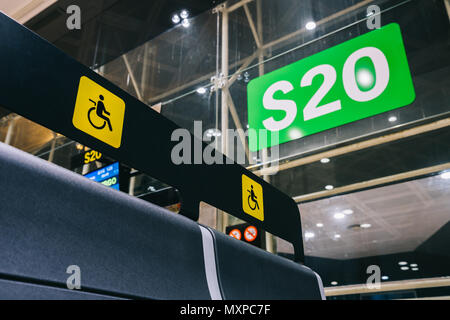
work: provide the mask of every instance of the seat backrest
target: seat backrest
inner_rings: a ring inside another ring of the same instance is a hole
[[[264,300],[282,300],[325,299],[322,282],[318,274],[307,267],[282,257],[275,255],[244,242],[235,239],[222,233],[212,230],[215,240],[217,267],[224,299],[251,300],[251,299]]]
[[[320,282],[314,272],[289,260],[273,255],[199,225],[195,222],[154,205],[89,180],[77,174],[8,146],[0,143],[0,298],[87,299],[119,298],[180,299],[248,299],[321,298]],[[81,289],[76,291],[67,289],[66,281],[71,275],[66,268],[74,265],[80,267]],[[238,260],[239,266],[233,263]]]

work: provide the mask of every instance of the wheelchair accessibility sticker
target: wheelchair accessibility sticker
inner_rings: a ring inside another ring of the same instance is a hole
[[[263,190],[261,185],[245,175],[242,175],[242,201],[243,211],[247,214],[259,220],[264,221],[263,193]]]
[[[83,75],[80,79],[72,123],[78,129],[110,145],[115,148],[119,148],[121,144],[122,133],[125,110],[125,102],[120,98],[88,78]]]

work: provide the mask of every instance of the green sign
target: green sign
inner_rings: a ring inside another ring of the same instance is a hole
[[[252,80],[248,86],[248,109],[249,127],[258,131],[266,129],[267,135],[249,134],[250,151],[257,151],[261,149],[300,138],[348,123],[411,104],[415,99],[415,93],[401,34],[399,24],[390,24],[380,29],[375,30],[336,46]]]

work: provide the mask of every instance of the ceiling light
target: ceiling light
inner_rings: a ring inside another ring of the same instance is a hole
[[[337,239],[341,238],[341,235],[340,234],[336,234],[335,233],[334,238]]]
[[[359,224],[352,224],[348,226],[347,225],[347,229],[355,231],[359,231],[361,229],[361,225]]]
[[[370,228],[371,226],[371,224],[367,223],[363,223],[365,224],[361,224],[361,228]]]
[[[189,15],[188,11],[184,9],[184,11],[183,9],[180,13],[180,17],[183,19],[187,19]]]
[[[448,171],[443,173],[439,176],[443,179],[450,179],[450,171]]]
[[[316,28],[316,23],[313,21],[309,21],[305,26],[307,30],[312,30]]]
[[[415,267],[410,270],[414,271],[418,271],[420,269]]]
[[[409,270],[409,267],[407,266],[402,266],[400,269],[404,271]]]
[[[334,186],[330,185],[326,185],[325,188],[326,190],[330,190],[334,189]]]
[[[326,163],[329,163],[330,161],[330,159],[328,158],[323,158],[319,161],[324,164]]]
[[[351,209],[347,209],[343,210],[343,213],[347,215],[350,215],[354,213],[355,212]]]
[[[390,278],[387,276],[382,276],[381,279],[383,280],[387,280]]]
[[[399,263],[398,261],[398,265],[403,266],[408,264],[408,263],[404,261],[400,261]]]
[[[418,267],[418,264],[414,263],[410,264],[410,267]]]
[[[334,213],[334,218],[337,219],[341,219],[345,217],[346,216],[342,213],[336,213],[335,215]]]
[[[317,223],[316,226],[320,228],[324,226],[323,223]]]
[[[171,17],[173,18],[171,19],[174,24],[178,24],[181,20],[179,16],[177,15],[179,14],[175,14]]]
[[[367,69],[363,68],[357,71],[356,77],[358,84],[362,86],[364,89],[368,89],[373,86],[374,82],[375,82],[375,78],[371,71]]]
[[[331,285],[335,286],[339,283],[337,281],[333,281],[332,280]]]
[[[396,116],[392,116],[388,118],[389,123],[390,122],[394,122],[397,121],[397,117]]]
[[[181,24],[184,28],[188,28],[190,25],[190,23],[188,19],[183,19],[181,23]]]
[[[302,132],[296,128],[291,128],[288,133],[288,134],[291,140],[292,139],[297,139],[302,137]]]
[[[312,232],[305,232],[305,238],[307,239],[312,238],[316,235]]]
[[[206,92],[206,88],[202,87],[199,88],[195,91],[199,94],[205,94]]]
[[[211,129],[206,130],[206,132],[205,132],[208,137],[213,137],[211,136],[217,137],[221,136],[221,131],[219,129],[213,128]]]

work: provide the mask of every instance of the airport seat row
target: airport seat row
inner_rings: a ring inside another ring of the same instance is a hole
[[[0,144],[0,299],[219,299],[324,299],[321,278],[310,269],[287,259],[271,254],[225,235],[165,209],[94,182],[70,171],[6,145]],[[69,290],[66,281],[73,275],[67,270],[71,266],[78,266],[81,289]]]

